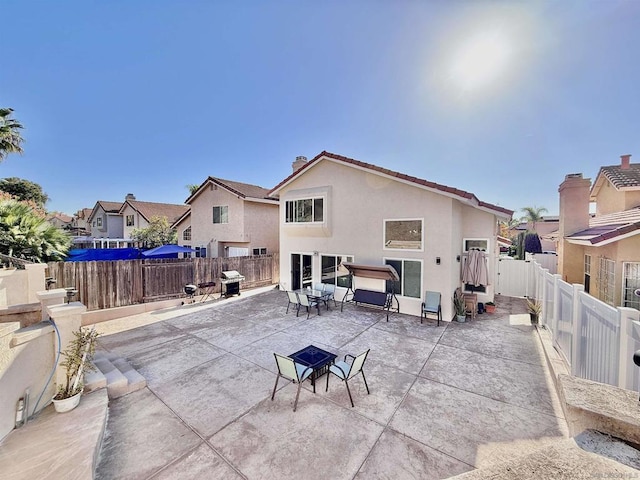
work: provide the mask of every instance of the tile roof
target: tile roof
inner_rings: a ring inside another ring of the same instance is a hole
[[[274,199],[268,195],[270,190],[259,186],[213,177],[209,177],[209,180],[222,186],[243,197],[262,199]]]
[[[622,212],[616,212],[609,214],[591,217],[589,223],[589,228],[575,233],[566,237],[570,241],[585,243],[592,245],[605,245],[627,237],[633,235],[640,233],[640,207],[636,207]]]
[[[118,213],[123,204],[124,203],[120,202],[98,201],[97,204],[101,206],[104,211],[108,213]]]
[[[189,198],[184,203],[190,203],[202,190],[209,182],[220,186],[242,198],[250,198],[264,200],[277,201],[277,199],[269,195],[270,190],[266,188],[255,185],[209,176]]]
[[[357,160],[325,151],[323,151],[298,170],[294,172],[272,189],[270,193],[273,194],[290,181],[305,170],[309,168],[323,158],[328,158],[352,165],[370,170],[421,186],[462,198],[473,202],[477,202],[478,206],[499,212],[509,216],[513,216],[513,211],[496,205],[481,201],[472,193],[462,190],[415,177]]]
[[[601,174],[605,176],[617,190],[632,188],[640,188],[640,164],[629,164],[629,169],[624,169],[619,165],[601,167],[598,177]]]
[[[191,208],[187,205],[169,204],[163,203],[147,202],[135,200],[127,200],[122,206],[121,211],[123,210],[125,205],[128,204],[135,210],[141,214],[148,222],[155,216],[166,217],[171,224]]]

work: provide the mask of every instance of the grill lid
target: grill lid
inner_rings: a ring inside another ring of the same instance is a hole
[[[223,271],[222,274],[222,278],[224,279],[228,279],[239,278],[243,276],[239,273],[240,272],[233,270],[229,270],[231,271]]]

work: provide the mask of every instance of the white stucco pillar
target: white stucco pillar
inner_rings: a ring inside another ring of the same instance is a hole
[[[29,264],[25,265],[25,270],[27,273],[28,290],[27,291],[28,296],[27,303],[34,303],[38,302],[37,292],[46,288],[45,275],[47,264],[43,263],[37,263],[33,264]]]
[[[59,289],[43,290],[36,292],[36,296],[41,305],[42,315],[42,321],[48,320],[49,316],[47,308],[51,306],[63,304],[66,296],[66,290],[63,288],[57,288]]]
[[[86,306],[79,302],[70,302],[72,303],[51,306],[47,308],[48,316],[55,322],[60,334],[60,351],[64,351],[69,343],[74,337],[73,332],[78,330],[81,325],[81,315],[87,310]],[[59,365],[64,359],[61,357],[56,370],[55,380],[57,385],[62,384],[65,380],[65,369]]]

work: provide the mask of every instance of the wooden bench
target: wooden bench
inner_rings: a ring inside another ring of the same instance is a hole
[[[393,295],[390,293],[358,288],[354,291],[351,299],[347,300],[347,295],[344,297],[341,308],[341,312],[344,304],[345,300],[357,304],[355,305],[361,304],[386,310],[387,314],[387,321],[388,321],[393,302]],[[399,305],[396,310],[399,312]]]

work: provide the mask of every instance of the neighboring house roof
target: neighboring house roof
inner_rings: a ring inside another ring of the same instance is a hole
[[[622,212],[616,212],[604,215],[590,217],[589,228],[575,233],[567,237],[567,241],[576,244],[592,246],[601,246],[621,240],[628,237],[640,234],[640,207],[636,207]]]
[[[127,205],[136,211],[148,222],[155,216],[162,217],[166,217],[171,224],[191,208],[187,205],[170,204],[151,202],[147,202],[129,199],[124,202],[119,210],[119,213],[123,213]]]
[[[70,216],[63,213],[54,213],[49,216],[49,220],[54,218],[64,223],[71,223],[73,219],[74,218]]]
[[[595,201],[599,190],[606,181],[610,182],[613,187],[619,191],[640,190],[640,164],[629,164],[628,168],[624,168],[620,165],[607,166],[601,167],[599,171],[590,193],[591,201]]]
[[[209,185],[217,185],[244,199],[253,199],[267,201],[270,203],[277,203],[277,199],[275,199],[269,195],[270,190],[262,187],[250,184],[213,177],[209,176],[200,186],[184,203],[190,204],[196,196],[197,196]]]
[[[86,220],[90,220],[98,210],[98,206],[106,213],[117,214],[122,206],[122,202],[97,201],[96,204],[92,210],[90,215]]]
[[[324,160],[335,161],[357,168],[362,169],[406,183],[410,184],[452,197],[456,198],[464,203],[483,210],[489,211],[501,217],[505,217],[509,218],[513,215],[513,211],[502,207],[481,201],[474,194],[456,188],[450,187],[426,180],[411,176],[357,160],[328,152],[323,151],[299,169],[290,175],[269,192],[272,196],[278,193],[281,189],[307,170],[313,167]]]
[[[90,208],[83,208],[76,213],[76,217],[82,219],[88,219],[90,216],[92,212],[92,209]]]

